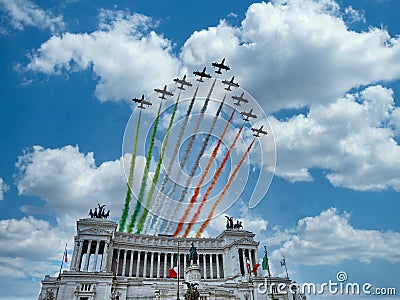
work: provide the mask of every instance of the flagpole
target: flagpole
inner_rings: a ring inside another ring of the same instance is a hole
[[[272,298],[272,300],[276,300],[274,298],[273,288],[271,287],[272,283],[271,275],[270,270],[268,258],[268,255],[266,246],[264,246],[264,249],[265,255],[267,259],[267,266],[269,282],[269,286]]]
[[[177,241],[178,245],[178,253],[177,268],[178,272],[177,279],[178,277],[177,284],[178,282],[177,287],[177,300],[179,300],[179,292],[180,276],[180,264],[179,247],[179,237]]]
[[[65,259],[67,248],[67,244],[66,242],[64,253],[63,251],[63,255],[60,267],[58,278],[60,278],[62,270],[63,264],[63,263]]]
[[[286,264],[285,256],[283,254],[283,264],[285,267],[286,274],[286,278],[289,278]]]

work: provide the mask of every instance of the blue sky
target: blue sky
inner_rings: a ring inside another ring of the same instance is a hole
[[[87,210],[102,201],[112,210],[112,219],[118,221],[126,190],[121,151],[125,128],[135,107],[130,102],[130,98],[150,94],[153,88],[171,83],[172,79],[225,57],[232,70],[225,77],[234,75],[243,89],[255,99],[266,114],[275,138],[277,162],[274,178],[263,201],[254,209],[248,209],[248,191],[244,192],[228,213],[243,220],[246,229],[256,232],[258,241],[269,248],[274,275],[284,275],[278,263],[284,253],[290,274],[296,281],[321,283],[336,279],[337,272],[346,271],[351,282],[370,282],[377,287],[396,287],[399,293],[400,225],[398,221],[400,181],[400,107],[399,96],[400,60],[398,2],[394,0],[320,0],[254,2],[250,1],[186,2],[145,1],[128,3],[124,1],[58,1],[0,0],[1,78],[0,118],[1,122],[0,189],[0,299],[36,299],[44,274],[56,274],[65,243],[72,244],[76,219],[86,217]],[[206,234],[214,236],[224,229],[224,217],[220,216],[209,224]],[[269,149],[264,140],[259,140],[264,150]],[[227,107],[223,115],[226,120],[231,110]],[[177,113],[181,118],[186,109],[182,107]],[[153,171],[156,163],[156,155],[152,162]]]

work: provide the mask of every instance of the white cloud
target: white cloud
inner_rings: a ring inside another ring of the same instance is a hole
[[[382,80],[394,80],[400,76],[400,47],[398,38],[391,38],[385,30],[371,27],[367,32],[356,32],[348,29],[341,15],[341,10],[335,1],[298,1],[290,0],[267,3],[255,3],[250,6],[240,27],[232,27],[222,20],[218,26],[193,33],[183,46],[181,57],[185,65],[194,68],[225,56],[239,82],[269,111],[276,111],[282,108],[307,106],[317,103],[324,103],[335,100],[352,88],[370,84]]]
[[[100,15],[100,21],[98,30],[91,33],[76,34],[72,33],[66,33],[61,36],[53,36],[47,41],[32,55],[31,60],[27,68],[31,70],[43,72],[47,74],[57,74],[63,70],[70,71],[78,71],[91,68],[99,80],[96,89],[96,96],[102,101],[111,100],[130,99],[135,95],[146,94],[150,92],[156,87],[171,81],[173,77],[179,73],[180,63],[171,53],[172,47],[171,42],[162,36],[150,30],[155,24],[151,19],[143,15],[124,12],[103,10]]]
[[[284,121],[280,121],[275,118],[270,119],[276,140],[278,157],[276,174],[292,182],[312,180],[309,170],[315,168],[328,170],[325,175],[333,185],[359,190],[376,190],[388,188],[400,189],[400,148],[394,139],[395,133],[387,127],[389,123],[397,123],[397,110],[394,106],[393,91],[381,86],[372,86],[356,94],[350,94],[329,105],[313,105],[307,115],[298,115]]]
[[[48,29],[52,32],[56,32],[64,29],[65,26],[62,15],[58,16],[54,16],[50,11],[46,11],[42,9],[38,6],[32,1],[26,0],[0,0],[0,7],[8,14],[9,18],[10,24],[13,28],[21,31],[24,30],[24,27],[29,26],[37,27],[40,29]]]
[[[58,268],[54,263],[61,261],[66,241],[72,246],[73,231],[74,226],[67,232],[51,227],[47,221],[39,220],[32,217],[25,217],[19,220],[15,219],[8,219],[0,220],[0,244],[7,245],[0,249],[0,276],[4,276],[17,279],[30,278],[41,278],[45,274],[54,274]]]
[[[400,246],[400,232],[356,229],[349,222],[350,214],[339,214],[336,209],[331,208],[314,217],[307,217],[299,220],[297,227],[291,235],[283,244],[279,250],[275,250],[272,254],[272,260],[280,261],[282,253],[292,261],[307,265],[333,265],[338,264],[346,260],[358,260],[365,263],[368,263],[375,259],[382,259],[392,262],[400,262],[400,256],[398,250]]]
[[[16,165],[19,171],[17,178],[17,186],[19,195],[32,195],[37,196],[46,201],[46,206],[42,208],[35,208],[44,212],[55,213],[62,218],[71,218],[72,222],[78,218],[86,217],[88,209],[94,207],[99,203],[107,204],[107,208],[111,210],[111,216],[115,217],[119,215],[126,190],[126,184],[121,159],[113,161],[106,161],[96,167],[93,153],[84,154],[80,152],[78,147],[68,146],[56,149],[47,149],[35,145],[32,150],[19,157]],[[25,211],[30,212],[31,207],[24,207]]]
[[[3,200],[4,198],[4,193],[8,191],[9,190],[9,186],[4,182],[3,178],[0,177],[0,200]]]

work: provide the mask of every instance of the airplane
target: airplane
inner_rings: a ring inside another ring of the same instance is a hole
[[[140,106],[139,104],[138,108],[143,109],[144,109],[146,108],[142,105],[146,104],[148,107],[152,105],[152,103],[149,103],[151,102],[145,100],[144,97],[144,93],[141,98],[142,99],[134,98],[131,100],[138,103],[140,103]]]
[[[237,96],[235,95],[231,97],[233,99],[238,101],[233,103],[233,104],[237,106],[241,106],[241,102],[247,103],[250,101],[242,96],[244,96],[244,92],[239,96]]]
[[[242,119],[245,121],[249,121],[250,116],[252,118],[256,118],[258,117],[254,114],[252,114],[253,110],[252,108],[249,112],[244,111],[240,113],[242,114],[241,115],[245,118]]]
[[[215,71],[215,73],[220,74],[222,74],[221,69],[224,69],[226,71],[230,70],[230,67],[229,66],[224,64],[225,60],[225,58],[224,58],[221,63],[217,63],[217,62],[212,63],[212,65],[214,68],[218,68],[219,69]]]
[[[185,80],[186,78],[186,74],[185,76],[184,74],[183,79],[176,78],[172,80],[175,81],[177,83],[181,85],[178,89],[183,90],[185,90],[184,85],[189,87],[193,84]]]
[[[165,85],[163,89],[159,89],[157,88],[153,90],[156,92],[161,94],[163,95],[158,97],[161,99],[166,99],[165,95],[171,96],[175,95],[172,92],[168,91],[167,90],[167,85]]]
[[[263,130],[262,131],[263,125],[259,128],[251,128],[252,132],[253,131],[257,133],[253,134],[253,136],[258,137],[260,137],[260,134],[264,134],[264,135],[268,134],[268,132]]]
[[[234,82],[234,75],[231,80],[227,81],[229,80],[226,80],[222,81],[222,83],[228,85],[227,89],[226,87],[225,90],[230,91],[231,91],[231,87],[233,86],[235,87],[239,87],[239,84]]]
[[[203,81],[203,77],[210,78],[211,78],[213,77],[209,74],[204,71],[206,71],[206,67],[205,66],[202,72],[198,71],[198,70],[193,72],[194,75],[197,76],[201,76],[199,77],[201,78],[196,80],[200,82],[205,82]]]

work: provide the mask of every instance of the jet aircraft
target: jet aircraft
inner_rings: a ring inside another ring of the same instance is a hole
[[[134,98],[131,100],[137,103],[141,103],[137,106],[139,107],[137,108],[144,109],[146,108],[142,105],[146,104],[148,107],[152,105],[152,103],[150,102],[145,100],[144,97],[144,93],[141,98],[142,99]]]
[[[215,73],[220,74],[222,74],[221,69],[225,70],[226,71],[230,70],[230,67],[229,66],[224,64],[225,60],[225,58],[224,58],[221,63],[216,62],[212,63],[212,66],[217,69],[215,72]]]
[[[154,89],[154,91],[161,94],[162,95],[158,97],[161,99],[166,99],[165,95],[171,96],[175,95],[172,93],[173,92],[167,91],[167,85],[165,85],[163,89],[157,89],[159,88]]]
[[[247,103],[250,101],[242,96],[244,96],[244,92],[241,92],[243,93],[239,96],[233,95],[235,96],[230,97],[233,99],[238,101],[233,103],[233,104],[237,106],[241,106],[241,102]]]
[[[231,91],[231,87],[233,86],[234,87],[239,87],[239,84],[234,82],[234,77],[235,79],[234,75],[231,79],[232,80],[223,80],[222,83],[227,85],[229,86],[225,88],[225,90],[230,91]]]
[[[200,79],[197,79],[197,81],[202,82],[204,82],[203,77],[207,78],[211,78],[213,77],[209,74],[204,71],[206,71],[206,67],[205,66],[202,72],[198,71],[198,70],[193,72],[194,75],[196,76],[200,76]]]
[[[251,112],[253,112],[253,109],[252,109],[248,112],[245,111],[241,112],[241,114],[244,118],[242,119],[245,121],[249,121],[249,118],[257,118],[257,116]]]
[[[267,135],[269,133],[266,131],[262,130],[264,125],[263,125],[259,128],[252,128],[250,129],[256,133],[252,135],[256,137],[260,137],[260,133],[261,134]]]
[[[185,90],[184,86],[186,86],[191,87],[192,85],[193,84],[187,81],[186,80],[186,75],[184,75],[182,79],[176,78],[172,80],[181,85],[178,88],[178,89],[183,90]]]

